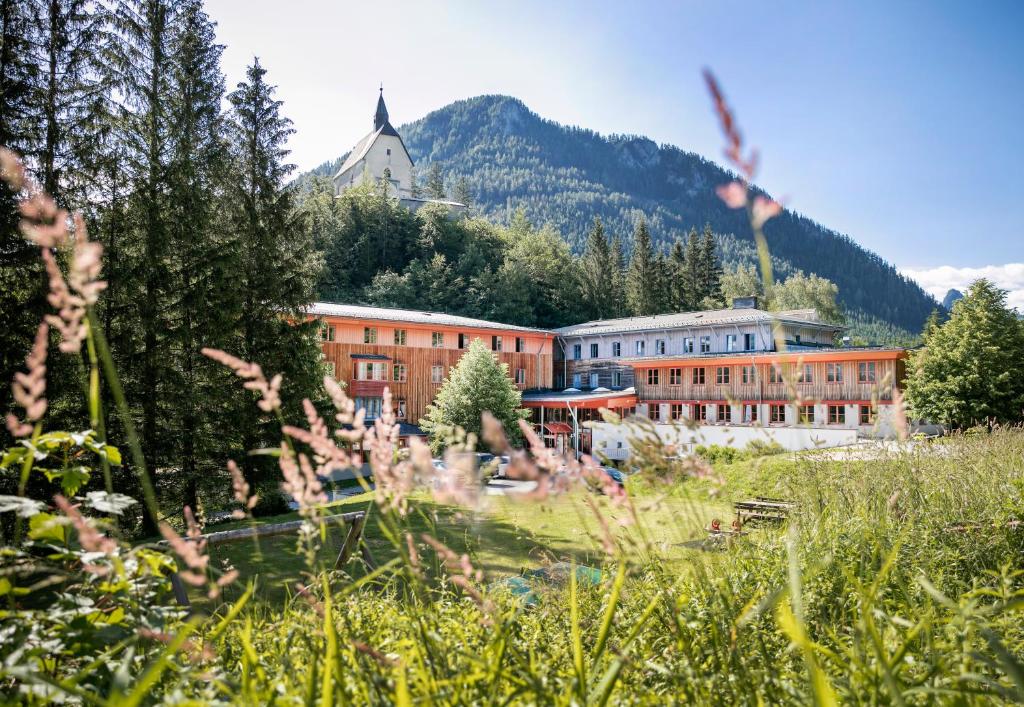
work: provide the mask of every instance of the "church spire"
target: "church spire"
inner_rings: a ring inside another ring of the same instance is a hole
[[[378,131],[388,123],[389,119],[388,113],[383,98],[383,88],[381,84],[380,93],[377,104],[374,120],[374,132]]]

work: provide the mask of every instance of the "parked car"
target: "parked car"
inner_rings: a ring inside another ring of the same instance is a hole
[[[626,475],[623,472],[616,468],[611,466],[602,466],[601,468],[619,487],[624,488]]]

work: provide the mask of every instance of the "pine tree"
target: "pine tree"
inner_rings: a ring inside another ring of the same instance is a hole
[[[432,449],[436,453],[442,451],[446,439],[457,426],[480,437],[482,430],[481,416],[485,411],[490,412],[503,425],[511,443],[516,445],[521,439],[518,421],[527,417],[529,412],[521,408],[521,394],[510,377],[508,364],[500,362],[478,337],[472,341],[468,350],[451,370],[419,424],[429,436]]]
[[[292,131],[291,122],[280,114],[281,102],[274,98],[274,87],[265,82],[265,71],[257,60],[248,68],[246,77],[228,97],[231,107],[228,129],[234,176],[228,201],[238,243],[239,269],[229,280],[242,296],[238,311],[237,344],[231,349],[247,360],[259,363],[267,372],[283,374],[286,385],[283,391],[285,402],[297,400],[316,389],[321,372],[316,322],[305,323],[304,308],[311,302],[322,261],[312,247],[311,235],[300,227],[303,222],[294,211],[292,192],[283,184],[292,167],[285,162],[288,152],[283,145]],[[238,413],[244,450],[259,448],[278,439],[249,400]],[[257,467],[253,457],[247,455],[244,471],[251,484],[265,486],[273,473],[269,464]]]
[[[0,181],[0,382],[0,410],[7,411],[10,407],[10,381],[23,362],[34,333],[46,308],[44,277],[37,249],[22,237],[19,231],[18,195],[12,192],[4,181]],[[33,39],[30,6],[26,0],[0,0],[0,145],[23,155],[31,155],[38,146],[38,135],[33,117],[33,89],[38,73],[32,47]],[[0,438],[8,433],[0,430]]]
[[[426,184],[426,192],[429,198],[436,199],[447,199],[443,174],[439,163],[435,162],[431,164]]]
[[[705,295],[701,266],[701,244],[696,229],[691,229],[688,236],[684,254],[684,266],[681,290],[683,296],[684,310],[692,311],[699,309]]]
[[[906,388],[907,400],[916,416],[956,428],[996,421],[1004,423],[1019,422],[1024,416],[1024,324],[1006,304],[1006,293],[983,278],[972,284],[965,297],[955,303],[949,320],[942,325],[932,325],[924,332],[924,347],[912,354]]]
[[[612,239],[610,248],[613,274],[611,301],[612,301],[612,317],[622,317],[628,315],[628,307],[626,303],[625,286],[627,263],[622,240],[617,233]]]
[[[689,299],[686,287],[686,261],[685,250],[681,239],[677,236],[674,241],[668,258],[667,267],[668,282],[669,310],[675,312],[687,311]]]
[[[703,233],[700,244],[700,254],[699,258],[701,285],[700,292],[702,296],[700,303],[696,303],[699,307],[711,309],[723,306],[721,280],[723,272],[720,260],[717,253],[715,239],[710,224],[706,224]]]
[[[169,224],[168,235],[174,245],[168,252],[172,294],[161,306],[170,313],[167,333],[171,368],[167,377],[166,396],[175,411],[163,424],[175,432],[172,451],[182,496],[180,506],[199,507],[200,479],[216,479],[231,448],[218,415],[230,406],[235,393],[224,369],[200,354],[204,346],[224,348],[230,344],[238,293],[225,276],[235,268],[237,245],[222,215],[221,198],[230,175],[221,106],[225,88],[219,65],[222,47],[215,43],[214,25],[203,10],[200,0],[182,2],[173,47],[174,64],[169,83],[169,117],[171,140],[167,171]]]
[[[658,312],[660,273],[657,255],[654,251],[650,235],[645,221],[642,217],[638,222],[634,235],[634,244],[625,283],[626,299],[630,312],[634,316],[652,315]]]
[[[600,218],[596,217],[588,237],[583,256],[579,261],[580,281],[580,296],[583,305],[584,315],[587,319],[605,319],[615,315],[615,304],[613,300],[616,276],[614,259]]]
[[[468,182],[464,176],[460,176],[456,184],[453,195],[453,199],[458,202],[470,207],[473,205],[473,199]]]

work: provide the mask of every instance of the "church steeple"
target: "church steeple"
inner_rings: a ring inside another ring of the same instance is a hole
[[[383,97],[383,88],[381,84],[380,92],[374,117],[374,132],[378,131],[390,121]]]

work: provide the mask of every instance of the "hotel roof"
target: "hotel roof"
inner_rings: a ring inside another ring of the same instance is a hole
[[[555,329],[555,333],[561,336],[579,336],[622,333],[682,328],[755,323],[770,323],[774,321],[801,326],[805,326],[838,331],[843,331],[844,327],[820,321],[815,309],[788,310],[773,312],[750,308],[731,308],[726,309],[676,313],[603,320],[597,320]]]
[[[466,317],[435,312],[379,307],[321,302],[315,302],[306,310],[307,314],[314,316],[326,316],[365,320],[385,321],[402,323],[510,331],[515,331],[552,336],[552,332],[546,330],[519,326]]]

